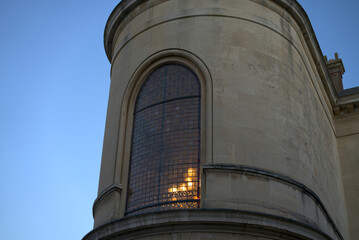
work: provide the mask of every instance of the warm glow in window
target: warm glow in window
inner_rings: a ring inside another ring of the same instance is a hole
[[[143,84],[137,97],[134,114],[131,148],[131,154],[127,196],[126,215],[173,209],[192,209],[200,207],[200,110],[201,92],[199,80],[193,72],[184,66],[173,64],[169,64],[158,68],[149,75]]]

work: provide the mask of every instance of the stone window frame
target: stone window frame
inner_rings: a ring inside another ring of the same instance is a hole
[[[209,164],[213,163],[212,142],[212,123],[213,119],[212,112],[212,77],[208,68],[200,58],[187,51],[175,49],[161,51],[152,55],[142,62],[133,74],[126,87],[124,97],[122,102],[119,131],[118,148],[115,171],[115,185],[121,186],[119,197],[115,207],[117,210],[114,215],[121,217],[125,216],[127,193],[127,189],[129,170],[133,122],[133,114],[137,97],[142,85],[149,75],[154,70],[163,65],[170,64],[179,64],[189,69],[197,76],[201,86],[201,96],[200,123],[201,127],[200,140],[201,144],[200,149],[200,154],[201,158],[200,165],[201,185],[200,204],[201,208],[205,207],[205,177],[203,171],[203,166]]]

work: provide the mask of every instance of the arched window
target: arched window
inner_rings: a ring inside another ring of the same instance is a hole
[[[182,65],[174,64],[168,64],[160,67],[153,71],[144,82],[137,96],[134,113],[129,174],[126,209],[125,215],[137,214],[170,209],[191,209],[200,207],[200,121],[201,87],[197,76],[190,70]]]

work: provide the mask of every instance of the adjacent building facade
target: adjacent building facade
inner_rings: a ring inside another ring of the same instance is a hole
[[[256,240],[269,239],[325,239],[342,240],[359,238],[359,204],[359,88],[343,90],[342,79],[344,65],[338,55],[329,61],[322,53],[306,13],[295,0],[122,0],[109,17],[105,31],[105,50],[112,65],[111,81],[98,195],[93,207],[94,228],[83,240],[106,239],[234,239]]]

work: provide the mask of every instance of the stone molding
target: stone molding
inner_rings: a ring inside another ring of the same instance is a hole
[[[354,103],[347,103],[349,104],[344,104],[333,107],[334,115],[337,117],[343,117],[349,114],[354,113],[354,112],[359,110],[359,105]]]
[[[265,170],[247,166],[236,165],[220,164],[214,165],[206,165],[202,167],[205,174],[208,170],[227,171],[233,171],[241,173],[246,174],[256,175],[262,177],[272,179],[279,181],[298,189],[310,197],[320,208],[326,218],[328,222],[339,239],[344,239],[338,228],[334,222],[326,208],[323,203],[317,195],[309,188],[303,184],[287,176]]]
[[[124,20],[126,23],[129,22],[136,16],[142,12],[156,5],[169,0],[154,0],[150,1],[146,0],[122,0],[115,8],[110,15],[108,19],[105,27],[104,36],[104,43],[106,54],[110,62],[112,61],[113,43],[114,37],[118,29],[117,29]],[[146,6],[140,11],[134,13],[130,19],[126,19],[129,13],[133,11],[137,6],[145,3],[143,2],[147,2]]]
[[[259,176],[283,182],[296,188],[303,192],[312,198],[320,208],[339,239],[343,240],[344,239],[321,200],[311,189],[291,178],[286,176],[261,169],[246,166],[222,164],[218,164],[214,165],[207,165],[203,166],[204,175],[208,171],[214,170],[217,171],[232,171]],[[208,209],[202,208],[194,211],[208,211],[224,212],[228,211],[233,212],[237,212],[237,214],[254,215],[269,218],[267,217],[273,218],[284,219],[288,222],[290,222],[308,227],[310,226],[305,223],[302,223],[289,218],[285,218],[278,216],[263,213],[246,211],[225,209]],[[103,191],[94,202],[93,209],[93,215],[95,215],[96,208],[100,201],[103,199],[109,194],[115,191],[121,193],[123,186],[118,184],[114,184]],[[96,232],[98,235],[97,231],[104,232],[103,227],[106,226],[110,226],[118,222],[126,221],[126,219],[131,219],[134,217],[125,217],[108,224],[107,224],[96,229],[91,232],[83,238],[84,240],[101,239],[102,238],[86,238]],[[142,229],[150,228],[147,230],[143,230],[145,235],[152,231],[157,226],[144,226],[139,227]],[[326,237],[322,239],[332,239],[320,230],[312,226],[309,227]],[[131,230],[131,226],[130,229],[123,228],[124,233],[118,232],[119,235],[126,234],[132,231],[137,232],[138,229]],[[249,224],[245,223],[228,222],[227,218],[225,225],[236,225]],[[283,230],[275,229],[277,230],[272,230],[267,233],[273,234],[273,232],[281,231]],[[168,211],[168,213],[174,212],[175,213],[188,212],[186,211]],[[253,228],[253,234],[258,233],[258,229]],[[162,229],[166,232],[171,232],[171,226],[169,229]],[[195,224],[200,224],[201,221],[197,222],[197,220],[192,223]],[[219,228],[222,223],[218,226],[213,228],[212,230]],[[178,225],[184,224],[180,219]],[[108,234],[105,229],[104,237]],[[157,215],[162,214],[162,213],[153,213]],[[215,218],[209,222],[216,221]],[[126,225],[121,223],[122,227]],[[153,215],[152,214],[144,214],[146,215]],[[261,222],[264,220],[257,220]],[[175,223],[171,223],[172,226]],[[208,223],[215,225],[214,223]],[[190,231],[191,229],[185,230]]]
[[[300,27],[310,50],[327,93],[332,106],[334,115],[338,115],[338,109],[342,109],[341,105],[343,101],[353,103],[349,98],[357,98],[357,94],[350,94],[350,96],[342,97],[340,91],[338,94],[329,75],[333,68],[339,68],[343,74],[345,70],[341,59],[329,60],[323,55],[307,14],[298,2],[293,0],[270,0],[284,7],[289,12],[296,21]],[[111,63],[113,56],[113,45],[116,34],[121,31],[120,26],[124,27],[129,22],[140,13],[154,6],[170,0],[122,0],[116,7],[111,14],[106,24],[104,35],[104,44],[106,53],[109,60]],[[266,6],[270,8],[269,4],[263,1],[255,0],[250,0]],[[145,5],[140,9],[136,9],[140,4]],[[349,111],[344,114],[350,113]]]
[[[337,101],[337,94],[333,84],[330,78],[326,63],[317,39],[309,19],[306,13],[299,3],[295,0],[269,0],[265,1],[261,0],[250,0],[276,11],[277,10],[271,8],[269,2],[273,2],[284,8],[295,20],[300,27],[306,42],[307,43],[321,79],[330,101],[332,105],[335,105]],[[106,24],[104,35],[104,45],[107,56],[110,62],[112,62],[113,46],[114,39],[120,25],[127,24],[123,22],[129,22],[136,16],[149,8],[166,1],[171,1],[169,0],[122,0],[116,7],[111,14]],[[135,8],[142,4],[144,5],[140,11]],[[278,12],[281,15],[285,18],[285,14]],[[131,16],[129,18],[130,12]]]
[[[355,88],[346,89],[338,93],[339,96],[337,105],[333,107],[333,111],[336,118],[343,117],[345,117],[359,112],[359,87],[355,87]]]
[[[275,240],[281,240],[285,239],[292,240],[308,240],[312,239],[321,240],[332,240],[332,238],[317,228],[288,218],[251,211],[244,211],[228,209],[198,209],[196,210],[177,210],[162,212],[157,212],[122,218],[99,227],[95,229],[86,235],[82,240],[95,240],[104,239],[108,240],[123,239],[134,239],[142,237],[150,236],[154,237],[165,234],[188,233],[215,233],[217,232],[237,234],[269,238]]]
[[[120,184],[113,184],[107,188],[99,194],[98,193],[98,197],[95,200],[93,204],[92,212],[94,219],[95,217],[95,215],[96,209],[99,203],[103,199],[111,193],[115,191],[121,193],[123,189],[123,186]]]

